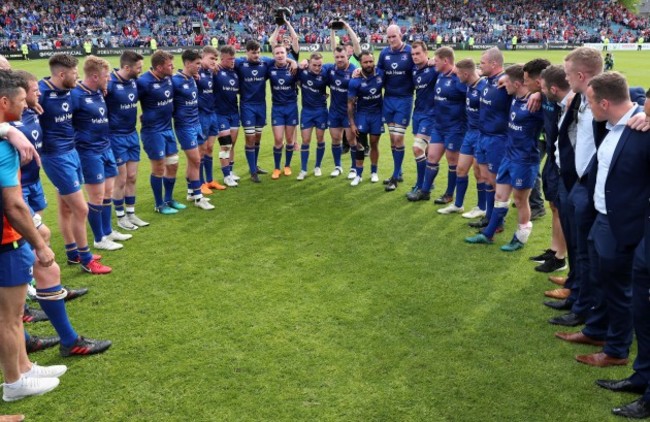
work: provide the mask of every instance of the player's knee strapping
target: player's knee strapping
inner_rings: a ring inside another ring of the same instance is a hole
[[[508,209],[510,202],[511,201],[495,201],[494,206],[495,210],[497,208],[503,208]]]
[[[244,134],[248,136],[255,135],[256,129],[255,127],[244,127],[243,130],[244,130]]]
[[[166,156],[165,159],[165,164],[168,165],[175,165],[179,163],[179,158],[178,154],[173,154],[175,155]]]
[[[218,141],[221,148],[218,155],[220,160],[221,159],[229,159],[230,156],[230,152],[232,148],[232,137],[229,135],[225,136],[218,137]]]
[[[61,287],[61,289],[57,291],[53,292],[44,292],[37,290],[36,297],[37,300],[52,301],[64,300],[67,296],[68,292],[65,288]]]
[[[423,151],[426,151],[428,144],[428,142],[424,139],[417,136],[414,138],[413,147],[419,149]]]
[[[404,136],[406,131],[406,128],[399,126],[394,126],[396,125],[392,126],[388,126],[390,127],[388,128],[389,134],[393,135]]]

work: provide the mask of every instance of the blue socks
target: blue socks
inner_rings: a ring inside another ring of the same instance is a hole
[[[325,142],[321,142],[323,143],[317,143],[316,160],[315,168],[316,167],[321,167],[322,161],[324,157],[326,146]]]
[[[109,198],[103,198],[102,219],[102,223],[104,235],[109,235],[112,231],[111,220],[112,214],[111,216],[112,210],[112,200]]]
[[[404,146],[396,147],[392,150],[394,166],[394,171],[392,176],[395,180],[401,176],[401,171],[404,158],[405,150]]]
[[[457,189],[455,202],[455,206],[462,207],[469,182],[469,176],[458,176],[456,180],[456,187]]]
[[[159,207],[163,205],[163,178],[152,175],[150,177],[150,182],[152,189],[155,201],[155,207]]]
[[[279,170],[281,165],[282,151],[282,147],[275,147],[274,145],[273,149],[274,163],[274,168]]]
[[[285,148],[285,166],[290,167],[292,158],[293,156],[295,145],[293,144],[287,144]]]
[[[66,255],[68,260],[75,261],[79,258],[79,251],[78,251],[76,243],[65,244]]]
[[[493,211],[495,200],[495,187],[487,183],[485,183],[485,188],[486,194],[485,192],[486,202],[486,218],[490,219]]]
[[[457,166],[455,165],[449,165],[448,170],[448,184],[447,189],[445,195],[451,197],[453,197],[454,191],[456,187],[457,173]]]
[[[477,187],[478,205],[479,209],[483,210],[484,212],[486,209],[486,184],[484,183],[477,183]]]
[[[102,213],[103,205],[95,204],[88,203],[88,220],[96,242],[100,242],[103,238],[104,234],[102,219]]]
[[[494,208],[488,225],[482,232],[485,236],[491,239],[496,232],[497,228],[503,225],[504,219],[508,211],[508,207],[497,207],[499,208]]]
[[[337,145],[332,144],[331,149],[333,157],[335,167],[341,167],[342,146],[340,145],[341,144]]]
[[[39,304],[48,317],[52,325],[55,329],[61,340],[61,344],[67,347],[72,346],[78,337],[78,335],[70,323],[67,314],[64,301],[63,299],[53,300],[46,300],[38,299]],[[58,292],[62,290],[61,284],[56,286],[44,289],[37,289],[37,294],[42,294]]]
[[[307,170],[308,163],[310,151],[310,144],[306,144],[304,142],[301,146],[300,154],[301,156],[301,170],[306,172]]]
[[[426,164],[425,173],[423,181],[422,188],[421,188],[423,192],[430,193],[432,189],[433,183],[438,173],[439,169],[439,163],[434,163],[427,161]]]
[[[173,199],[173,193],[174,187],[176,180],[176,178],[172,178],[164,177],[161,179],[163,180],[164,192],[164,197],[165,203],[171,202]]]
[[[256,151],[255,147],[248,147],[248,145],[245,149],[245,154],[247,162],[249,167],[249,171],[251,175],[256,173],[257,171],[256,158]]]
[[[203,160],[202,159],[203,165],[203,169],[205,174],[205,178],[204,180],[201,176],[201,184],[208,182],[208,183],[213,181],[213,156],[204,155]],[[203,172],[201,172],[200,175],[203,175]]]
[[[416,158],[415,160],[416,162],[417,178],[415,187],[421,189],[423,185],[425,175],[426,167],[426,157],[427,156],[423,155],[421,156]]]

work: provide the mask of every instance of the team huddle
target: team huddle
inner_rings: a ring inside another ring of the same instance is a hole
[[[478,65],[471,59],[456,60],[453,48],[439,47],[430,59],[425,42],[404,43],[398,26],[387,28],[388,44],[377,57],[361,49],[354,35],[351,47],[335,47],[333,64],[324,63],[319,52],[300,62],[293,43],[275,44],[272,57],[261,57],[259,42],[248,41],[245,56],[237,58],[233,46],[183,51],[182,68],[175,72],[172,54],[159,50],[151,56],[151,69],[143,73],[143,56],[129,50],[120,56],[120,67],[111,71],[108,61],[89,55],[83,64],[83,78],[78,82],[77,58],[57,53],[49,61],[51,76],[39,81],[27,72],[14,72],[24,81],[27,109],[11,124],[31,142],[41,157],[43,169],[56,188],[60,226],[68,262],[93,275],[112,272],[99,255],[92,254],[87,240],[86,220],[92,230],[95,250],[118,250],[132,236],[112,229],[113,207],[119,228],[131,232],[150,224],[136,216],[136,179],[142,146],[151,164],[150,182],[156,213],[174,215],[191,204],[203,210],[214,210],[208,194],[240,185],[241,179],[234,171],[235,147],[241,125],[244,133],[246,162],[252,183],[260,183],[267,172],[258,165],[263,129],[267,125],[266,86],[270,86],[274,168],[270,179],[292,176],[293,152],[300,151],[298,182],[309,177],[312,135],[317,135],[313,176],[322,176],[326,151],[325,132],[329,129],[334,179],[346,174],[352,188],[363,182],[366,157],[370,160],[370,182],[379,183],[379,140],[387,127],[393,161],[392,173],[383,182],[385,192],[395,191],[404,180],[405,134],[411,125],[416,175],[406,201],[430,201],[443,156],[449,165],[445,192],[434,200],[440,214],[462,214],[480,232],[464,239],[469,244],[493,244],[496,234],[502,231],[512,195],[517,212],[517,225],[511,240],[500,248],[509,253],[523,248],[532,232],[530,197],[538,182],[543,153],[549,154],[541,174],[545,195],[553,214],[551,248],[541,256],[539,271],[550,272],[565,268],[568,257],[571,269],[559,301],[547,306],[572,311],[549,322],[567,326],[587,324],[581,333],[556,333],[561,340],[604,347],[603,352],[575,357],[580,362],[595,366],[626,365],[634,328],[639,339],[639,370],[624,387],[606,379],[598,384],[612,390],[645,393],[642,399],[618,410],[620,415],[650,414],[649,372],[645,371],[650,354],[649,304],[635,289],[635,312],[644,317],[631,323],[632,279],[640,286],[650,286],[649,261],[641,230],[649,196],[650,149],[645,132],[636,129],[648,129],[643,89],[628,89],[626,79],[616,72],[604,73],[601,53],[583,46],[568,54],[562,67],[541,58],[505,67],[503,53],[495,47],[484,52]],[[46,204],[36,161],[21,167],[22,192],[39,233],[47,231],[40,219]],[[55,318],[64,354],[101,353],[111,344],[77,336],[67,319]],[[62,301],[69,292],[38,262],[34,272],[39,302],[54,315],[65,313],[65,309],[54,310],[51,301]],[[180,148],[186,156],[186,203],[174,198]],[[465,201],[472,165],[477,187],[477,204],[465,213]],[[28,238],[40,259],[50,235]],[[218,159],[223,185],[214,177],[214,153]],[[344,171],[344,150],[349,145],[350,171]],[[138,103],[142,110],[137,134]],[[628,137],[646,138],[624,144]],[[619,195],[622,185],[630,195]],[[640,179],[636,185],[623,181]]]

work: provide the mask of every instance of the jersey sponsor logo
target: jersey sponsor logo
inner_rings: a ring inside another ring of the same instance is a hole
[[[436,93],[439,94],[441,93],[441,88],[439,87],[437,88],[436,89]]]
[[[135,97],[135,94],[131,93],[129,95],[128,93],[128,98],[130,101],[134,101]]]
[[[487,95],[489,90],[488,90],[487,86],[483,91],[483,95],[485,96]]]
[[[32,138],[36,141],[39,137],[39,132],[37,130],[33,130],[31,133]]]
[[[104,116],[105,112],[105,109],[101,107],[98,110],[101,115]]]
[[[391,66],[392,69],[397,69],[398,65],[398,63],[392,63]]]
[[[375,88],[371,88],[369,91],[371,95],[374,95],[377,91],[377,89]]]
[[[229,80],[230,85],[233,86],[234,86],[236,81],[234,79],[230,79],[232,80]]]
[[[313,87],[313,83],[310,79],[308,82],[307,80],[307,85],[311,87],[312,85]]]
[[[165,97],[169,98],[171,94],[170,91],[168,91],[168,90],[164,92]]]
[[[514,121],[516,116],[516,113],[514,112],[512,112],[510,116],[511,120]]]
[[[341,84],[341,80],[335,80],[335,84],[336,86],[340,86]]]
[[[253,76],[257,76],[258,75],[258,71],[256,70],[254,70],[251,72]]]
[[[62,103],[62,109],[66,112],[70,111],[69,110],[69,104],[67,102],[63,102],[65,103]]]
[[[196,92],[192,92],[192,98],[195,99],[196,99],[197,93]]]
[[[280,85],[284,85],[285,82],[284,79],[279,79],[278,82]]]

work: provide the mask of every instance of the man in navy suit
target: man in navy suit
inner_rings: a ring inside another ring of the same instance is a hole
[[[622,134],[620,143],[626,141],[615,153],[617,167],[628,165],[633,166],[629,171],[633,176],[618,194],[625,197],[618,200],[630,201],[617,206],[620,207],[628,206],[634,211],[631,219],[624,224],[622,235],[630,236],[632,240],[638,240],[639,244],[635,254],[632,275],[633,317],[638,346],[637,358],[634,364],[634,373],[628,378],[621,380],[601,380],[595,381],[599,386],[617,392],[628,392],[642,394],[640,398],[626,405],[613,409],[613,413],[620,416],[636,418],[650,417],[650,254],[650,200],[648,192],[650,165],[650,134],[627,129]],[[646,116],[650,117],[650,102],[646,101],[645,107]],[[640,228],[645,226],[644,239],[638,239],[642,234]],[[627,189],[630,181],[636,181],[629,191]],[[650,97],[650,89],[646,94],[646,100]],[[625,216],[621,215],[615,219],[619,220]],[[638,195],[635,199],[630,195]],[[617,213],[612,213],[611,218]]]

